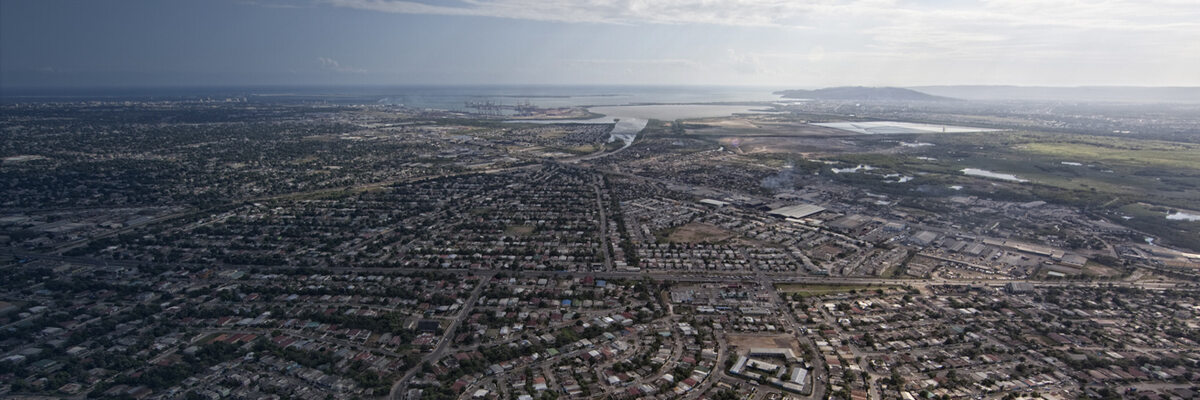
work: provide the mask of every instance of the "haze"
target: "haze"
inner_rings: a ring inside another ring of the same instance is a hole
[[[596,84],[753,85],[792,87],[974,84],[1200,86],[1200,7],[1193,1],[1169,0],[1057,1],[838,1],[589,1],[475,0],[440,2],[373,0],[253,1],[41,1],[7,0],[0,4],[0,87],[388,84]]]

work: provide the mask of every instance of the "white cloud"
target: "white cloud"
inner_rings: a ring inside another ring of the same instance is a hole
[[[874,0],[567,0],[555,1],[533,0],[462,0],[449,5],[409,0],[316,0],[332,6],[393,13],[476,16],[547,21],[629,24],[644,23],[677,24],[711,24],[741,26],[806,27],[832,17],[854,23],[862,18],[911,20],[919,19],[935,23],[948,20],[954,22],[967,21],[1014,26],[1058,26],[1093,29],[1158,30],[1200,26],[1200,6],[1192,0],[982,0],[978,3],[949,3],[950,7],[925,5],[918,1]]]
[[[423,14],[477,16],[545,21],[623,24],[651,23],[662,24],[705,24],[743,26],[802,27],[811,13],[821,10],[849,5],[866,5],[879,4],[880,0],[828,0],[806,1],[782,0],[569,0],[561,1],[527,0],[463,0],[459,5],[440,5],[407,0],[320,0],[332,6],[403,14]]]
[[[734,30],[736,38],[714,46],[700,41],[670,40],[677,50],[663,60],[647,59],[646,51],[629,53],[631,58],[604,60],[563,60],[578,65],[605,66],[693,72],[713,77],[725,77],[730,73],[752,82],[806,79],[816,73],[831,76],[859,74],[884,77],[891,73],[930,80],[949,79],[969,81],[979,78],[1000,81],[1055,80],[1072,81],[1083,70],[1099,76],[1120,72],[1149,76],[1164,68],[1200,70],[1200,2],[1196,0],[987,0],[967,1],[871,0],[455,0],[435,3],[431,0],[310,0],[327,6],[401,14],[467,16],[586,24],[719,26],[748,29]],[[646,43],[631,44],[632,49],[656,49],[663,44],[649,36]],[[1139,64],[1138,73],[1120,65]]]
[[[343,65],[338,61],[334,59],[326,57],[318,57],[317,60],[322,70],[344,73],[354,73],[358,74],[365,73],[366,70],[349,66]]]
[[[452,15],[578,23],[637,24],[702,24],[734,26],[802,28],[852,35],[865,34],[882,46],[932,46],[946,47],[1020,40],[1036,34],[1061,36],[1090,32],[1112,32],[1172,35],[1180,42],[1200,40],[1200,3],[1190,0],[982,0],[978,3],[957,2],[926,5],[919,1],[879,0],[569,0],[555,1],[533,0],[461,0],[455,3],[437,4],[406,0],[316,0],[331,6],[403,14]]]
[[[734,71],[740,74],[751,75],[764,75],[770,72],[768,66],[757,54],[743,53],[735,49],[729,48],[727,52],[729,64]]]
[[[565,60],[569,64],[592,65],[608,66],[615,65],[633,65],[656,66],[673,66],[693,68],[698,68],[702,65],[696,61],[688,59],[676,58],[642,59],[598,59],[591,58],[587,59],[579,59]]]
[[[817,45],[810,50],[807,57],[807,61],[814,63],[823,62],[826,58],[827,53],[825,47],[821,45]]]

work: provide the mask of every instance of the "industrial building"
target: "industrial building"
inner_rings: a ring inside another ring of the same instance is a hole
[[[803,218],[826,210],[824,208],[816,205],[808,204],[798,204],[774,209],[770,210],[768,214],[785,218]]]

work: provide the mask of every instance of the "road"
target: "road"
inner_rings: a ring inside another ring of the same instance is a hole
[[[721,333],[713,333],[716,338],[718,355],[713,368],[708,377],[704,380],[702,384],[696,387],[685,396],[685,400],[694,400],[704,395],[718,382],[725,378],[725,362],[730,356],[729,351],[729,347],[722,331]]]
[[[600,189],[602,185],[602,177],[596,175],[596,182],[593,184],[596,195],[596,201],[598,212],[598,217],[600,221],[599,234],[601,241],[601,246],[604,257],[605,271],[613,271],[613,261],[612,250],[609,235],[608,219],[605,210],[602,193]]]
[[[920,288],[932,285],[961,285],[999,287],[1015,282],[1028,283],[1036,287],[1119,287],[1158,290],[1170,289],[1196,291],[1198,287],[1180,286],[1180,282],[1168,281],[1043,281],[1024,279],[952,279],[948,278],[920,279],[802,275],[797,272],[711,271],[684,271],[666,270],[644,271],[560,271],[502,270],[505,274],[523,277],[591,277],[605,279],[650,279],[679,282],[749,282],[766,279],[774,283],[786,283],[836,285],[908,286]],[[8,248],[0,250],[0,257],[11,257],[46,260],[105,268],[135,268],[140,265],[155,265],[173,268],[186,267],[195,267],[200,264],[185,264],[64,256]],[[322,268],[332,273],[376,274],[429,272],[490,274],[497,270],[438,268],[335,267]],[[216,263],[207,265],[220,269],[257,269],[267,272],[295,269],[289,266],[236,265]]]
[[[390,399],[399,399],[402,391],[426,362],[434,362],[442,358],[448,348],[459,325],[467,318],[479,299],[484,289],[489,283],[495,272],[484,272],[479,278],[479,282],[464,306],[446,329],[436,348],[431,352],[422,357],[421,361],[408,369],[404,375],[393,384],[388,397]]]
[[[804,342],[812,349],[818,349],[810,336],[799,335],[799,329],[802,325],[797,322],[793,313],[787,305],[785,300],[781,296],[778,290],[774,289],[774,282],[764,276],[766,273],[760,272],[758,282],[769,294],[774,309],[780,311],[785,323],[790,327],[793,336],[799,341]],[[808,399],[820,399],[824,398],[826,386],[819,383],[816,377],[824,375],[825,368],[823,355],[816,351],[817,356],[811,358],[810,363],[812,367],[810,371],[810,395],[803,398]]]

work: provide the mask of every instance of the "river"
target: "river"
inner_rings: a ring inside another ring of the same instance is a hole
[[[624,143],[623,149],[632,145],[637,136],[645,127],[651,119],[669,121],[713,117],[723,117],[743,113],[764,112],[754,110],[763,108],[759,106],[692,104],[662,104],[660,105],[637,105],[589,107],[589,111],[605,115],[598,118],[582,120],[520,120],[506,121],[512,123],[529,123],[548,124],[571,123],[598,124],[608,124],[617,121],[610,135],[608,142],[620,140]]]

